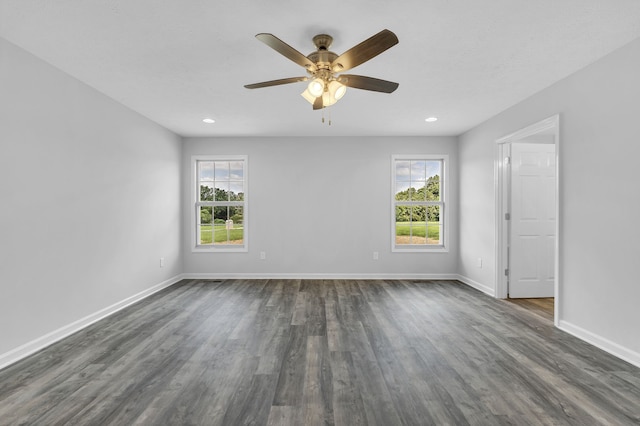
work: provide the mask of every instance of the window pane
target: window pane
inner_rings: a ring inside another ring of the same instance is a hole
[[[202,201],[213,201],[214,197],[213,183],[208,183],[202,184],[201,182],[200,189],[199,200]]]
[[[426,217],[427,207],[425,206],[412,206],[411,209],[411,221],[414,222],[424,222],[426,221]]]
[[[237,226],[242,226],[244,219],[243,211],[243,207],[236,206],[234,207],[230,207],[229,210],[229,219],[233,220],[234,224],[234,230]]]
[[[211,244],[212,242],[213,229],[212,226],[212,207],[208,206],[200,206],[199,225],[198,229],[199,237],[199,245]]]
[[[229,180],[229,162],[227,161],[218,161],[214,162],[215,171],[215,175],[214,176],[216,181],[219,180]]]
[[[442,245],[442,238],[441,240],[442,232],[442,225],[438,223],[433,222],[429,222],[427,226],[428,237],[427,240],[427,244],[434,245]]]
[[[410,161],[403,160],[401,161],[396,161],[395,173],[395,177],[396,181],[410,181]]]
[[[200,208],[200,212],[199,223],[202,224],[211,224],[213,220],[212,213],[212,209],[214,209],[210,206],[201,206]]]
[[[428,161],[427,164],[427,173],[426,192],[426,196],[428,201],[440,201],[440,178],[442,174],[442,161]]]
[[[396,222],[398,223],[402,223],[406,222],[407,224],[410,222],[411,218],[411,208],[412,207],[399,205],[400,206],[396,206]]]
[[[214,214],[213,216],[214,224],[224,224],[225,222],[228,218],[228,207],[224,206],[218,206],[213,209]]]
[[[229,199],[229,182],[220,182],[216,181],[215,184],[215,201],[228,201]]]
[[[238,180],[242,181],[244,178],[243,162],[241,161],[235,161],[229,163],[230,171],[230,177],[229,175],[230,180]]]
[[[427,182],[425,188],[425,194],[428,201],[440,201],[440,178],[437,174],[436,176],[430,177]]]
[[[427,232],[428,230],[427,244],[442,244],[442,226],[440,212],[440,206],[428,206],[426,214],[427,218]]]
[[[410,188],[411,197],[410,197],[412,201],[425,201],[426,199],[426,193],[425,182],[423,181],[421,182],[411,182],[412,186],[411,190]]]
[[[396,182],[396,188],[395,199],[401,201],[409,200],[409,194],[408,190],[410,186],[410,182]]]
[[[207,245],[212,244],[212,225],[201,225],[200,228],[200,239],[199,244],[202,245]]]
[[[424,182],[426,179],[426,161],[421,160],[419,161],[411,161],[411,181],[417,181]]]
[[[440,181],[439,176],[429,178],[427,182],[425,189],[425,193],[427,201],[440,201]]]
[[[442,161],[437,161],[433,160],[435,161],[427,161],[426,164],[426,176],[427,178],[435,176],[440,176],[442,173]]]
[[[242,201],[243,199],[243,183],[241,182],[230,182],[230,187],[229,185],[230,190],[229,195],[230,201]]]
[[[432,205],[433,206],[427,206],[426,209],[426,217],[427,221],[432,222],[440,222],[440,206],[436,206]]]
[[[198,175],[199,181],[204,182],[209,182],[213,181],[213,162],[209,161],[198,161]]]
[[[406,206],[396,206],[395,221],[395,235],[396,245],[410,244],[410,230],[411,212],[410,207]]]

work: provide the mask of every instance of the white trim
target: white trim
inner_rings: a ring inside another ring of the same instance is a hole
[[[508,227],[506,223],[503,219],[504,215],[508,208],[508,194],[509,190],[506,177],[509,172],[510,164],[505,164],[505,156],[510,156],[510,144],[505,142],[497,145],[497,151],[495,163],[494,185],[495,189],[496,214],[495,221],[496,242],[495,249],[496,262],[495,277],[496,275],[494,295],[498,298],[506,298],[508,294],[508,290],[507,279],[504,274],[507,263],[508,265],[506,251],[502,248],[508,246]]]
[[[391,171],[391,218],[390,222],[391,228],[391,253],[409,253],[413,252],[434,253],[445,253],[449,252],[449,233],[450,228],[449,224],[450,220],[449,209],[447,203],[449,176],[448,172],[449,168],[449,156],[446,154],[393,154],[391,157],[390,167]],[[399,160],[440,160],[442,163],[442,174],[440,182],[440,200],[437,202],[430,202],[431,205],[439,204],[441,208],[441,230],[444,235],[443,244],[433,245],[408,245],[396,246],[395,241],[395,190],[396,186],[395,175],[395,163]]]
[[[392,274],[360,273],[186,273],[181,276],[185,279],[214,279],[218,280],[223,279],[329,279],[344,279],[377,280],[391,279],[396,280],[410,279],[411,280],[458,280],[458,274],[423,274],[419,273],[413,274],[402,274],[404,273]]]
[[[189,231],[191,235],[191,252],[196,253],[249,253],[249,160],[248,155],[191,155],[191,170],[190,209],[191,223]],[[196,165],[198,161],[243,161],[244,186],[243,214],[243,244],[238,246],[230,245],[220,245],[198,246],[197,227],[197,212],[194,208],[198,202],[199,197],[197,191],[198,173]]]
[[[103,319],[149,296],[174,284],[183,279],[182,274],[180,274],[153,286],[145,290],[78,320],[18,347],[10,351],[0,355],[0,370],[28,356],[45,348],[50,345],[83,329],[94,323]]]
[[[463,283],[484,293],[492,297],[495,297],[495,290],[493,287],[480,283],[462,275],[457,275],[457,279]]]
[[[580,339],[609,353],[614,356],[619,358],[640,368],[640,353],[634,351],[598,335],[573,324],[563,320],[558,323],[558,328]]]
[[[536,134],[545,130],[556,128],[559,123],[559,114],[554,115],[510,134],[502,137],[496,140],[496,144],[501,144],[510,142],[514,140],[519,140]]]
[[[510,144],[549,129],[554,129],[556,165],[556,179],[555,184],[556,200],[556,226],[554,278],[554,325],[558,327],[561,313],[560,308],[560,288],[561,284],[560,277],[560,246],[561,242],[560,227],[561,220],[560,207],[560,117],[558,113],[552,116],[496,140],[496,154],[494,172],[495,204],[495,251],[495,298],[506,298],[508,290],[504,272],[506,265],[506,259],[507,233],[504,219],[506,201],[505,196],[505,179],[509,168],[503,163],[504,155]]]
[[[391,250],[392,253],[448,253],[449,249],[445,246],[441,245],[412,245],[409,244],[400,246],[403,248],[396,247]]]

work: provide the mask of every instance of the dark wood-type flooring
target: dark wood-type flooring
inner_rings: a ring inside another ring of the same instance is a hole
[[[555,328],[547,319],[516,304],[491,298],[456,281],[350,280],[185,280],[97,323],[0,372],[0,424],[69,425],[183,425],[317,425],[538,425],[640,425],[640,370]]]

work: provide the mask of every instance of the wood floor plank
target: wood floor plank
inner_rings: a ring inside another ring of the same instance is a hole
[[[310,425],[334,425],[333,400],[333,392],[332,373],[330,365],[328,346],[325,336],[308,335],[307,340],[307,352],[303,390],[302,409],[299,424]]]
[[[389,389],[385,380],[384,376],[377,363],[361,356],[361,352],[354,352],[352,355],[356,385],[360,392],[368,424],[377,425],[397,425],[404,424],[400,418],[399,407],[395,405],[392,395],[393,389]],[[376,392],[370,392],[373,388]]]
[[[334,420],[336,425],[363,425],[367,423],[365,410],[362,396],[357,384],[356,373],[353,359],[350,352],[332,351],[330,354],[330,366],[332,374],[332,388]]]
[[[272,406],[268,417],[267,426],[298,426],[296,415],[296,408],[289,406]]]
[[[279,373],[275,396],[274,397],[273,405],[294,406],[300,405],[302,400],[302,393],[304,386],[304,375],[306,363],[307,349],[307,338],[304,325],[291,325],[289,332],[289,337],[288,344],[286,348]]]
[[[185,280],[115,314],[27,358],[0,371],[0,424],[135,425],[180,424],[207,425],[412,425],[416,424],[497,425],[640,425],[640,369],[610,355],[553,327],[551,316],[553,305],[544,300],[513,302],[494,299],[456,281],[388,280],[274,280]]]

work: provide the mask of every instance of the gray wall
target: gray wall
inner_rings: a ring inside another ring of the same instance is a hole
[[[224,276],[410,276],[456,274],[457,264],[457,141],[455,137],[392,138],[188,138],[183,141],[183,184],[184,218],[192,216],[190,165],[192,155],[220,155],[245,154],[249,156],[250,220],[249,253],[192,253],[191,220],[184,220],[184,251],[185,271],[196,275],[217,274]],[[449,154],[449,204],[451,223],[450,251],[446,253],[391,253],[390,164],[392,154]],[[266,260],[259,260],[260,251],[266,252]],[[374,250],[379,252],[379,260],[372,260]]]
[[[180,140],[177,136],[0,38],[0,263],[0,355],[182,273],[180,249]],[[160,256],[166,257],[166,267],[159,268]]]
[[[640,140],[637,122],[640,115],[640,39],[630,44],[520,103],[461,136],[459,141],[460,179],[460,274],[493,288],[496,278],[495,261],[494,161],[496,152],[495,140],[554,114],[560,114],[560,245],[560,327],[640,363],[639,310],[640,290],[637,274],[640,234],[638,219],[640,208],[638,165],[640,154]],[[485,259],[485,267],[479,269],[474,265],[478,256]]]

